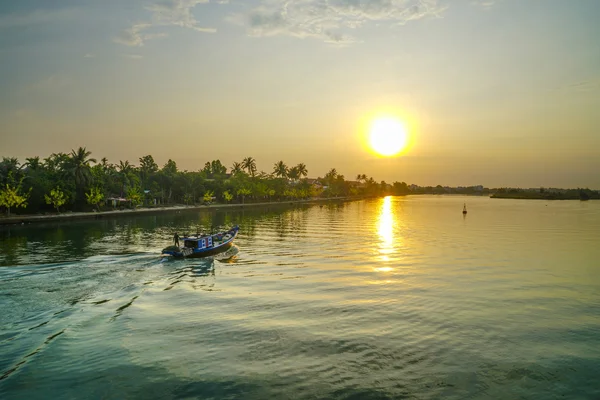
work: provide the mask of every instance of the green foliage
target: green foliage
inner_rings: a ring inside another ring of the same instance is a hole
[[[27,201],[29,197],[31,192],[31,188],[25,193],[22,192],[22,184],[24,176],[19,179],[19,184],[9,183],[5,183],[1,189],[0,187],[0,206],[7,207],[7,215],[10,216],[10,212],[11,208],[23,208],[27,206]],[[8,181],[13,181],[12,172],[8,172]]]
[[[410,190],[408,186],[405,182],[394,182],[392,188],[393,193],[397,195],[404,195],[410,193]]]
[[[243,170],[242,163],[236,162],[234,162],[232,166],[231,171],[232,175],[235,175],[242,172]]]
[[[165,164],[162,169],[162,172],[168,175],[175,175],[178,171],[176,162],[170,159]]]
[[[21,167],[17,158],[13,158],[3,157],[0,163],[0,185],[3,186],[8,183],[13,184],[15,180],[20,180],[23,176]]]
[[[256,161],[253,157],[247,157],[242,161],[241,166],[242,168],[248,171],[248,174],[253,177],[256,175],[257,170]]]
[[[0,163],[0,187],[3,205],[10,202],[10,207],[27,207],[25,212],[35,213],[53,209],[68,210],[80,209],[87,204],[97,207],[107,197],[128,197],[134,207],[143,203],[172,204],[193,204],[199,200],[211,201],[213,197],[228,203],[236,200],[243,203],[250,198],[254,201],[300,199],[323,196],[377,196],[388,194],[396,195],[449,192],[449,188],[435,187],[411,188],[404,182],[395,182],[391,185],[384,182],[378,182],[364,174],[357,174],[355,182],[349,182],[333,167],[322,177],[315,180],[302,179],[307,177],[306,165],[302,163],[290,167],[282,161],[275,163],[271,174],[258,170],[256,160],[250,156],[232,164],[230,169],[231,175],[227,175],[227,169],[218,159],[199,164],[202,169],[194,171],[180,171],[175,161],[169,159],[161,169],[151,155],[140,157],[138,167],[125,160],[114,164],[104,157],[97,164],[84,146],[67,153],[54,153],[42,160],[38,157],[27,158],[25,164],[20,164],[18,159],[3,157]],[[547,187],[543,193],[522,193],[515,189],[497,190],[497,197],[522,196],[526,198],[575,198],[584,200],[600,198],[598,191],[582,189],[559,192]],[[454,188],[452,193],[469,194],[488,194],[490,189],[468,188]],[[26,201],[20,201],[18,196],[24,197]]]
[[[147,188],[151,176],[158,171],[158,166],[151,155],[146,155],[146,156],[139,158],[140,165],[139,170],[141,185],[143,188]]]
[[[203,196],[203,200],[205,203],[209,203],[212,202],[212,198],[214,197],[214,192],[213,192],[209,190],[205,192]]]
[[[297,180],[300,178],[300,174],[299,171],[297,167],[294,167],[290,168],[288,173],[288,177],[293,180]]]
[[[93,158],[89,158],[91,152],[87,151],[85,147],[79,147],[78,151],[72,150],[70,157],[70,167],[76,183],[77,187],[84,186],[91,183],[92,179],[90,163],[97,161]]]
[[[337,170],[334,168],[333,168],[325,175],[324,180],[328,185],[329,186],[333,185],[338,175]]]
[[[89,192],[85,194],[88,205],[89,204],[93,206],[98,207],[100,203],[104,200],[104,195],[100,188],[96,187],[92,187]]]
[[[294,167],[295,168],[297,172],[299,177],[306,177],[308,174],[307,168],[305,164],[303,163],[301,163]]]
[[[274,167],[273,172],[274,175],[279,177],[284,178],[288,177],[289,170],[285,163],[282,161],[278,161],[280,162],[275,163]]]
[[[146,155],[146,156],[139,158],[140,164],[140,171],[142,171],[148,174],[154,173],[158,171],[158,166],[151,155]]]
[[[183,198],[184,201],[186,205],[190,205],[194,200],[194,198],[192,194],[190,193],[186,193]]]
[[[49,192],[49,194],[44,195],[45,200],[46,204],[51,205],[55,208],[57,212],[60,212],[60,207],[64,205],[67,201],[67,197],[64,192],[59,188],[61,187],[56,187]]]
[[[206,162],[204,167],[201,171],[205,177],[213,179],[214,178],[219,178],[227,173],[227,167],[223,166],[220,160],[214,160],[210,162]]]
[[[211,171],[214,176],[223,175],[227,173],[227,167],[223,166],[220,160],[213,160],[211,163]]]
[[[493,193],[492,198],[529,199],[558,200],[581,200],[600,199],[600,192],[587,189],[577,188],[579,189],[565,189],[545,188],[543,192],[539,190],[526,190],[514,188],[501,188],[497,189],[493,189]]]
[[[245,197],[252,194],[252,192],[250,189],[246,188],[241,188],[237,190],[237,194],[238,196],[242,196],[242,201],[244,204],[245,200]]]
[[[284,196],[289,199],[294,199],[298,198],[298,194],[297,190],[292,188],[293,189],[286,189],[284,192]]]
[[[132,207],[136,207],[142,203],[143,199],[143,193],[139,186],[134,186],[127,189],[127,199],[130,200]]]

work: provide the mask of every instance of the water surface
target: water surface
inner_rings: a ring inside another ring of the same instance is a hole
[[[0,375],[0,399],[69,398],[334,398],[373,399],[600,398],[600,202],[556,202],[444,196],[411,196],[309,206],[232,211],[202,211],[0,228]],[[190,233],[238,223],[242,228],[236,247],[221,257],[200,260],[164,261],[158,256],[175,231]],[[463,202],[467,202],[469,214],[461,215]]]

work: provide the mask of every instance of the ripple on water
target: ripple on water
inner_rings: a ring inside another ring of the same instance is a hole
[[[600,257],[600,208],[590,203],[583,212],[575,202],[539,207],[536,202],[499,202],[484,198],[467,198],[471,212],[466,219],[460,213],[464,197],[416,197],[380,199],[311,207],[167,214],[11,231],[11,253],[3,254],[0,262],[14,266],[0,269],[0,398],[29,398],[53,395],[99,398],[332,398],[359,399],[600,398],[596,377],[600,375],[600,281],[597,261]],[[243,230],[231,253],[203,260],[164,260],[158,255],[175,230],[186,231],[239,223]],[[44,247],[33,256],[22,249]]]

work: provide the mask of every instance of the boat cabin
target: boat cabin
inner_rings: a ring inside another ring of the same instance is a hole
[[[200,249],[209,248],[213,246],[213,237],[211,236],[206,236],[208,237],[192,238],[185,238],[184,241],[184,247],[186,248],[190,248],[194,249],[196,248]]]

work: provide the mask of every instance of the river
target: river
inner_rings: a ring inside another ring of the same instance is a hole
[[[600,399],[600,202],[512,200],[451,196],[410,196],[299,206],[278,206],[239,210],[208,210],[6,227],[0,227],[0,399],[74,398],[331,399],[509,399]],[[216,258],[170,261],[160,257],[160,250],[170,244],[173,233],[192,233],[237,224],[242,228],[235,247]],[[462,216],[463,202],[469,214]]]

